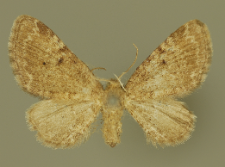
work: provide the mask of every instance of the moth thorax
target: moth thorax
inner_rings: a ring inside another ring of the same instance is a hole
[[[121,87],[120,83],[116,80],[114,80],[112,79],[110,83],[107,86],[105,90],[106,94],[106,105],[109,107],[117,107],[121,106],[121,104],[123,97],[124,91]]]
[[[106,102],[109,107],[115,107],[120,105],[120,101],[119,97],[115,94],[110,94],[112,93],[108,94],[107,99],[107,101]]]

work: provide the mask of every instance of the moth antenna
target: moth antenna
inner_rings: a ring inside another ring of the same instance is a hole
[[[101,67],[96,67],[98,68],[94,68],[90,71],[93,72],[94,70],[101,69],[102,69],[106,71],[106,69]]]
[[[99,78],[95,77],[96,80],[109,82],[112,83],[112,81],[110,80]],[[106,71],[106,69],[101,67],[96,67],[98,68],[94,68],[90,71],[93,72],[94,70],[101,69],[102,69]]]
[[[134,61],[130,67],[118,77],[118,80],[121,79],[122,76],[127,73],[130,69],[136,62],[138,54],[138,49],[136,45],[134,44],[133,44],[136,49],[136,56]]]
[[[114,74],[114,75],[119,82],[124,91],[126,92],[126,90],[123,85],[121,81],[117,76],[117,75]]]

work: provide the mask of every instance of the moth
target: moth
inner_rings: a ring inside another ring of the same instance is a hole
[[[69,148],[80,144],[90,136],[93,123],[101,111],[104,122],[102,130],[105,141],[109,146],[113,147],[120,143],[120,136],[122,132],[121,118],[124,110],[127,110],[143,129],[146,136],[147,142],[151,142],[153,145],[168,146],[172,146],[180,144],[189,139],[193,130],[196,117],[193,113],[186,108],[184,103],[177,100],[179,98],[189,94],[204,81],[211,62],[212,52],[212,47],[210,35],[207,26],[199,20],[192,20],[183,25],[174,32],[158,47],[147,58],[135,71],[124,86],[121,82],[121,78],[124,73],[115,79],[106,80],[108,84],[104,90],[99,80],[93,73],[91,69],[74,54],[68,48],[53,31],[40,21],[32,17],[26,15],[22,15],[17,18],[14,23],[11,31],[9,43],[9,53],[11,65],[17,82],[22,89],[32,95],[40,97],[41,101],[31,106],[26,113],[26,119],[31,130],[37,131],[37,139],[46,146],[54,148]]]

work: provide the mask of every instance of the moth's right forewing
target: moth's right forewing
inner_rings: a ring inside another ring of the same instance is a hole
[[[72,53],[53,31],[40,21],[30,16],[22,15],[16,19],[12,28],[9,44],[9,52],[11,63],[16,79],[21,87],[27,92],[33,94],[31,95],[40,96],[46,98],[71,99],[83,98],[83,96],[91,96],[95,93],[96,97],[103,91],[100,83],[95,78],[93,74],[87,66]]]

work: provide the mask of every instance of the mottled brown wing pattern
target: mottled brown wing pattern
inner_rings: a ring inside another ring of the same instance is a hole
[[[130,97],[137,100],[141,100],[151,98],[162,98],[170,96],[175,97],[181,97],[190,93],[204,81],[209,67],[212,54],[212,47],[211,40],[207,26],[203,23],[198,20],[193,20],[188,22],[179,28],[166,39],[136,70],[131,77],[125,87]]]
[[[177,101],[167,98],[169,99],[164,99],[160,100],[150,99],[147,101],[133,101],[131,100],[127,102],[126,107],[135,120],[140,124],[144,131],[146,136],[147,142],[151,142],[155,146],[158,144],[163,147],[164,146],[172,146],[183,143],[191,137],[191,133],[194,129],[194,124],[196,116],[186,109],[186,108],[182,102]]]
[[[32,131],[33,130],[37,130],[37,138],[46,146],[54,148],[67,148],[79,144],[87,139],[90,134],[91,123],[93,123],[99,112],[102,104],[102,96],[104,92],[102,86],[86,65],[71,52],[51,29],[50,29],[40,21],[30,16],[22,15],[15,20],[10,37],[9,48],[9,53],[12,67],[18,84],[27,92],[36,96],[42,97],[44,100],[32,106],[27,112],[27,121]]]
[[[97,106],[94,102],[89,101],[85,101],[79,100],[81,101],[67,100],[42,100],[42,101],[32,106],[28,111],[26,117],[31,130],[36,130],[38,131],[37,135],[37,139],[45,145],[49,147],[58,148],[69,148],[80,144],[84,141],[87,140],[91,133],[91,123],[93,123],[99,112],[101,106]]]
[[[9,45],[9,49],[11,64],[17,81],[22,88],[33,95],[48,98],[74,99],[79,98],[86,98],[91,95],[96,94],[97,91],[101,92],[102,88],[101,84],[95,79],[93,74],[85,64],[75,56],[59,38],[55,33],[40,21],[30,16],[22,15],[16,19],[12,28]]]
[[[144,131],[148,142],[152,142],[154,145],[158,144],[162,146],[167,145],[174,145],[182,143],[188,139],[194,129],[195,116],[183,106],[181,102],[176,101],[175,97],[181,97],[190,93],[204,81],[210,64],[212,53],[212,44],[207,26],[198,20],[193,20],[188,22],[179,28],[173,33],[148,57],[136,70],[129,80],[125,88],[127,91],[125,95],[124,105],[136,121],[140,124]]]
[[[12,67],[18,83],[26,92],[36,96],[42,97],[44,100],[32,106],[27,112],[27,121],[31,130],[37,130],[37,137],[44,145],[54,148],[68,148],[81,143],[87,139],[90,134],[91,126],[100,111],[102,112],[104,123],[102,131],[106,143],[112,147],[120,143],[120,136],[122,132],[122,127],[121,118],[123,114],[123,110],[127,109],[134,118],[142,127],[146,135],[147,141],[151,141],[154,145],[158,144],[162,146],[167,145],[174,145],[182,143],[189,138],[191,133],[194,129],[195,115],[188,111],[182,102],[176,101],[175,97],[181,97],[188,94],[194,89],[198,87],[204,80],[209,67],[212,54],[212,46],[209,32],[205,24],[197,20],[193,20],[185,24],[169,36],[136,70],[124,88],[121,84],[119,78],[109,80],[105,90],[102,87],[88,67],[70,51],[51,29],[38,20],[29,16],[24,15],[18,17],[14,23],[10,37],[9,48],[9,53]]]

